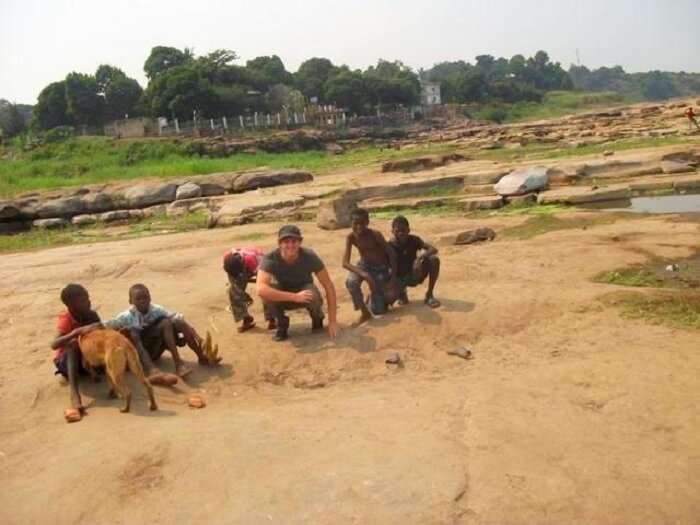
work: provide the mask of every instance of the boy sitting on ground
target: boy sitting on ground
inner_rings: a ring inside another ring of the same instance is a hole
[[[428,288],[425,296],[424,303],[432,308],[440,307],[440,302],[435,299],[433,295],[434,288],[439,275],[440,267],[440,260],[437,256],[438,250],[430,244],[426,243],[419,237],[411,234],[408,220],[402,216],[397,216],[392,222],[392,228],[393,238],[389,243],[396,253],[397,263],[397,277],[399,288],[399,304],[408,304],[407,287],[414,287],[422,283],[429,276]],[[423,252],[418,256],[419,251]]]
[[[56,322],[58,334],[51,344],[51,348],[55,350],[54,361],[56,368],[55,374],[59,374],[68,380],[70,390],[71,408],[64,410],[64,416],[67,422],[76,422],[81,420],[85,411],[79,391],[78,376],[82,370],[81,357],[77,339],[81,335],[100,326],[100,319],[97,313],[91,309],[91,302],[87,290],[79,284],[68,284],[61,292],[60,297],[67,310],[59,315]]]
[[[352,232],[347,236],[345,253],[343,259],[343,267],[350,272],[346,282],[346,286],[351,295],[355,310],[361,310],[361,316],[358,323],[362,323],[372,318],[372,313],[377,314],[385,313],[387,309],[384,291],[385,285],[395,286],[396,266],[396,259],[395,252],[390,248],[381,232],[368,228],[369,220],[369,215],[366,210],[357,208],[351,214]],[[362,281],[367,281],[370,288],[370,297],[371,311],[365,303],[361,288]],[[351,264],[350,260],[353,245],[359,250],[360,260],[356,265]]]
[[[178,346],[182,347],[186,344],[194,351],[198,358],[200,365],[218,364],[220,358],[214,363],[210,363],[203,348],[203,340],[194,327],[187,323],[181,313],[171,312],[159,305],[151,303],[151,297],[148,288],[142,284],[135,284],[129,288],[129,302],[132,306],[104,325],[112,328],[125,331],[138,351],[146,375],[150,381],[152,376],[159,373],[154,364],[166,349],[171,353],[175,364],[176,375],[183,378],[191,373],[192,369],[185,365],[178,351]]]
[[[237,323],[242,321],[242,325],[237,329],[239,333],[246,332],[255,326],[254,318],[250,315],[248,308],[253,302],[252,298],[246,291],[247,284],[256,282],[257,273],[259,264],[265,254],[258,248],[250,247],[248,248],[235,248],[229,251],[224,255],[223,266],[229,280],[229,298],[231,311],[235,322]],[[276,322],[269,312],[265,304],[263,303],[265,317],[268,322],[267,329],[272,330],[276,328]]]

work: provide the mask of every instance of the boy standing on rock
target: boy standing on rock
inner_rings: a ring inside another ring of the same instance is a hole
[[[361,310],[361,316],[358,323],[362,323],[372,318],[372,313],[377,314],[385,313],[387,308],[384,290],[387,283],[391,288],[396,286],[396,257],[394,251],[390,248],[381,232],[368,228],[369,220],[369,215],[366,210],[358,208],[352,212],[351,217],[352,232],[347,236],[345,253],[343,259],[343,267],[350,272],[346,282],[346,286],[352,298],[355,310]],[[362,281],[367,281],[370,288],[370,299],[371,311],[365,303],[361,288]],[[353,246],[359,250],[360,260],[356,265],[351,264],[350,260]]]
[[[429,276],[428,288],[425,296],[424,303],[432,308],[440,307],[440,302],[435,299],[433,295],[434,288],[438,278],[440,269],[440,260],[437,256],[438,250],[430,244],[426,243],[419,237],[411,234],[408,220],[403,216],[397,216],[392,222],[393,239],[389,243],[396,253],[397,263],[397,278],[399,285],[399,304],[408,304],[407,287],[414,287],[422,283]],[[418,255],[419,250],[423,252]]]

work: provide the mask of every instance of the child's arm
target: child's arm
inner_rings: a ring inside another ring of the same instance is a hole
[[[57,335],[50,345],[52,349],[56,350],[56,349],[64,346],[71,341],[76,338],[95,329],[99,328],[103,325],[99,322],[79,327],[65,334],[58,333]]]
[[[386,254],[389,262],[389,266],[391,270],[390,278],[392,281],[396,279],[397,273],[397,258],[395,250],[387,243],[384,237],[381,232],[375,230],[376,237],[378,244],[382,247]]]
[[[427,258],[432,256],[437,255],[438,251],[439,250],[432,245],[423,241],[422,242],[422,248],[424,251],[421,255],[422,258]]]
[[[349,234],[346,239],[346,245],[342,264],[343,268],[353,273],[370,282],[372,281],[371,277],[365,272],[350,262],[353,243],[353,234]]]

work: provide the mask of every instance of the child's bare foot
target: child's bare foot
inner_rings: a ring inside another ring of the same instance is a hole
[[[64,417],[67,423],[77,422],[81,421],[82,415],[81,410],[77,408],[68,408],[64,410]]]
[[[176,375],[180,377],[180,378],[184,378],[194,371],[183,363],[179,363],[181,364],[176,365]]]
[[[175,385],[179,380],[177,376],[173,374],[165,373],[158,371],[154,371],[147,378],[150,384],[157,386],[164,386],[169,387]]]
[[[255,323],[253,317],[247,317],[243,320],[243,324],[236,330],[240,333],[243,333],[255,327]]]
[[[360,325],[372,319],[372,315],[368,308],[363,308],[361,311],[361,315],[357,322],[356,321],[356,325]]]

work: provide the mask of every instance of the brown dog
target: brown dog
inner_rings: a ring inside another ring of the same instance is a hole
[[[109,397],[114,397],[116,392],[126,402],[120,412],[129,412],[132,393],[124,381],[124,375],[128,365],[129,369],[146,388],[150,401],[150,410],[158,410],[152,387],[146,379],[136,350],[130,341],[119,332],[109,329],[97,329],[80,336],[78,342],[82,357],[83,366],[91,373],[94,367],[104,366],[110,385]]]

